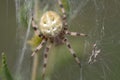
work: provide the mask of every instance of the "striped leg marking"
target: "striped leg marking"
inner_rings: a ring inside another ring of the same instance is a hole
[[[66,31],[65,34],[73,36],[79,36],[86,37],[87,35],[87,34],[76,32],[74,32]]]
[[[64,38],[63,41],[66,45],[70,52],[72,54],[76,61],[79,66],[81,67],[81,64],[79,59],[76,55],[74,50],[72,48],[70,44],[67,39],[68,38]]]
[[[66,12],[62,3],[61,0],[57,0],[62,12],[63,16],[62,15],[63,23],[63,24],[66,28],[68,25],[68,24],[66,20],[67,18]]]
[[[43,68],[42,75],[43,80],[44,79],[46,67],[47,66],[48,54],[49,51],[51,47],[51,44],[47,44],[45,49],[44,56]]]
[[[32,16],[32,26],[36,35],[38,35],[40,38],[40,33],[38,29],[38,26],[35,24],[34,19]]]
[[[39,46],[34,50],[31,56],[34,56],[43,46],[47,40],[45,39],[43,39]]]
[[[63,14],[63,20],[67,19],[66,18],[66,13],[63,5],[61,1],[62,0],[57,0],[60,7]]]

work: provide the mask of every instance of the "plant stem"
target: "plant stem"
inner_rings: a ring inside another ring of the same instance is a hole
[[[31,80],[36,80],[37,73],[38,65],[38,61],[39,63],[38,58],[38,54],[37,54],[35,56],[34,54],[33,63],[32,73]],[[37,15],[38,11],[39,6],[38,8],[39,2],[39,0],[34,0],[35,5],[34,6],[34,18],[37,19],[38,13]]]
[[[31,80],[36,80],[37,73],[38,65],[38,55],[36,55],[38,54],[34,55],[34,58],[32,71],[32,76]]]

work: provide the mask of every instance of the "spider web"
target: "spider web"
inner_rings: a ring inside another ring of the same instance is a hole
[[[119,57],[120,39],[119,37],[120,33],[119,29],[120,23],[119,24],[120,16],[120,1],[118,0],[108,0],[110,1],[104,0],[67,0],[69,4],[70,10],[69,12],[68,23],[70,25],[69,29],[72,31],[82,32],[88,34],[88,38],[74,37],[67,36],[71,44],[71,45],[79,57],[81,61],[82,65],[82,69],[81,70],[75,62],[73,58],[70,54],[65,45],[53,46],[53,47],[50,52],[49,57],[48,67],[46,77],[47,75],[47,80],[119,80],[120,78],[119,72],[120,74],[119,66],[120,68],[119,61],[120,61]],[[17,80],[30,80],[32,64],[32,60],[30,56],[31,54],[31,50],[27,44],[26,45],[27,41],[33,32],[30,28],[29,23],[31,19],[31,15],[33,7],[33,1],[31,0],[16,0],[16,6],[17,20],[19,24],[18,31],[20,32],[16,35],[20,36],[18,38],[20,46],[19,57],[17,61],[17,68],[16,73],[20,73],[18,74],[22,76],[23,77]],[[40,6],[41,14],[50,9],[51,10],[58,10],[58,7],[54,7],[56,6],[56,2],[55,0],[51,1],[49,0],[39,0],[41,1]],[[89,59],[92,53],[92,48],[95,43],[98,49],[100,49],[100,53],[97,56],[94,63],[90,64],[88,64]],[[22,26],[25,26],[21,22],[20,9],[24,6],[25,6],[27,11],[23,16],[23,20],[26,16],[28,28]],[[40,65],[39,63],[40,68],[38,70],[38,74],[40,74],[42,68],[41,66],[42,62],[42,58],[40,58]],[[40,53],[44,51],[42,49],[42,51]],[[38,79],[39,80],[39,76]]]

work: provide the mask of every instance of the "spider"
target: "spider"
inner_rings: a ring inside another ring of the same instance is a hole
[[[75,52],[71,46],[68,40],[65,36],[65,35],[78,36],[83,36],[83,37],[87,36],[86,34],[75,32],[70,32],[67,27],[69,26],[67,22],[67,17],[66,12],[61,1],[59,0],[57,0],[59,6],[62,13],[62,16],[60,16],[57,12],[53,11],[46,11],[43,15],[40,20],[39,25],[36,25],[33,16],[32,19],[32,26],[34,30],[35,34],[41,38],[42,38],[42,40],[40,44],[36,47],[31,56],[33,56],[42,48],[45,43],[47,43],[45,48],[44,55],[43,65],[42,76],[44,78],[46,67],[47,65],[48,53],[50,49],[52,44],[56,42],[56,39],[58,39],[65,44],[72,55],[77,63],[81,68],[81,64],[79,59],[76,55]]]

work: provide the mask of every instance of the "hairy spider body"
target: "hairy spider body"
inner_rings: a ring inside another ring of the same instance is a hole
[[[43,15],[40,20],[39,27],[35,24],[34,18],[32,18],[32,26],[36,35],[42,38],[42,40],[40,44],[36,47],[32,54],[33,57],[43,46],[46,42],[47,42],[44,54],[43,71],[42,70],[43,74],[42,75],[44,79],[44,77],[47,64],[48,55],[49,49],[50,49],[52,44],[54,43],[58,43],[56,42],[59,41],[65,44],[72,55],[77,63],[81,68],[81,64],[79,59],[76,55],[75,52],[71,46],[68,40],[65,36],[65,35],[78,36],[87,36],[86,34],[75,32],[71,32],[67,29],[68,25],[66,18],[67,18],[65,10],[61,1],[59,0],[57,0],[60,7],[61,8],[62,16],[61,16],[55,12],[53,11],[48,11],[45,13]]]
[[[41,18],[40,23],[40,27],[39,27],[42,34],[43,34],[48,37],[55,37],[59,34],[60,34],[61,31],[63,26],[62,23],[62,19],[61,18],[56,12],[52,11],[47,11],[46,14],[45,12]]]

